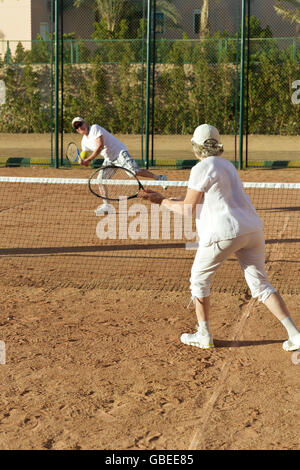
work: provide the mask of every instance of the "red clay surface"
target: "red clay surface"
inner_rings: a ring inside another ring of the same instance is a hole
[[[113,240],[100,241],[95,235],[97,220],[92,212],[98,202],[83,186],[39,185],[14,185],[6,182],[0,205],[1,231],[1,251],[0,291],[2,302],[0,317],[0,338],[6,345],[6,364],[0,364],[0,449],[299,449],[299,355],[284,352],[280,346],[286,335],[284,328],[261,304],[251,301],[240,272],[234,261],[229,261],[226,270],[218,277],[212,299],[211,326],[216,345],[214,350],[201,350],[183,345],[179,339],[182,332],[193,331],[196,322],[193,309],[185,309],[189,301],[188,276],[195,251],[184,249],[185,240],[142,240],[127,241]],[[296,233],[296,219],[299,197],[295,191],[274,199],[273,193],[271,203],[261,196],[256,205],[265,222],[267,245],[267,268],[272,282],[280,287],[296,323],[300,326],[299,297],[299,225]],[[0,175],[86,178],[90,170],[72,170],[1,168]],[[299,182],[299,170],[253,170],[240,173],[244,181]],[[188,179],[188,171],[168,172],[169,180]]]

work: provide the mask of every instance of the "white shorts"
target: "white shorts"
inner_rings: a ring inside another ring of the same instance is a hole
[[[124,168],[129,170],[135,174],[140,170],[139,166],[137,164],[130,155],[128,151],[122,150],[119,154],[118,158],[113,161],[109,160],[110,159],[105,159],[102,166],[105,168],[107,166],[112,165],[116,165],[124,167]],[[112,178],[116,171],[115,169],[111,168],[103,171],[103,178],[108,179]],[[128,174],[127,172],[128,176],[132,176],[129,172]]]
[[[259,301],[264,302],[270,295],[276,291],[267,279],[265,268],[265,243],[263,231],[259,230],[248,234],[242,235],[233,239],[216,242],[208,246],[199,246],[195,258],[192,268],[190,282],[192,297],[201,298],[210,296],[210,288],[217,270],[225,261],[229,257],[234,253],[244,273],[245,279],[251,292],[252,298],[258,298]]]

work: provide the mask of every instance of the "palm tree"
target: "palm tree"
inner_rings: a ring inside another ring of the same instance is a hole
[[[203,5],[201,10],[200,25],[200,38],[204,38],[208,36],[210,31],[209,18],[209,0],[203,0]]]
[[[209,0],[203,0],[203,3],[201,11],[200,24],[200,38],[204,38],[208,36],[209,36],[210,32],[209,13]]]
[[[274,7],[277,13],[283,17],[283,18],[291,23],[297,23],[297,30],[299,30],[300,26],[300,0],[276,0],[276,4]],[[293,11],[291,9],[287,8],[288,4],[289,4],[297,9]]]
[[[99,21],[100,18],[105,20],[106,25],[108,30],[113,32],[115,29],[117,23],[122,16],[126,1],[125,3],[123,0],[74,0],[74,6],[77,7],[83,6],[90,9],[94,10],[95,14],[95,20]]]
[[[179,12],[176,7],[172,4],[172,0],[156,0],[156,10],[159,11],[164,14],[169,21],[174,25],[178,25],[180,23],[181,17],[181,16]],[[141,1],[138,3],[142,3]]]
[[[78,7],[82,6],[89,7],[93,9],[99,18],[104,20],[108,30],[113,33],[122,18],[129,19],[136,17],[142,18],[143,5],[143,1],[139,0],[74,0],[74,5]],[[164,13],[168,20],[174,24],[178,24],[180,20],[180,14],[174,5],[172,5],[172,0],[156,0],[156,9],[161,12]]]

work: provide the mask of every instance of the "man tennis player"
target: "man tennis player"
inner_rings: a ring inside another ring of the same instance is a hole
[[[163,175],[156,175],[146,169],[141,169],[130,155],[127,148],[124,144],[105,129],[97,124],[90,125],[81,117],[75,117],[72,122],[72,125],[82,137],[81,147],[83,152],[92,152],[91,155],[84,159],[80,159],[80,164],[87,167],[100,153],[104,158],[104,167],[113,163],[117,165],[122,166],[130,170],[138,176],[144,177],[161,181],[167,181],[167,177]],[[111,212],[111,205],[104,199],[104,203],[95,210],[96,216]]]
[[[188,210],[190,215],[195,215],[198,235],[200,240],[199,245],[192,268],[190,281],[192,298],[194,302],[198,323],[197,332],[193,334],[184,333],[181,337],[181,341],[185,344],[203,348],[210,348],[214,346],[212,335],[209,328],[210,294],[210,287],[217,270],[228,257],[235,254],[244,272],[245,278],[253,297],[264,303],[286,329],[288,334],[288,340],[283,343],[283,350],[290,351],[300,349],[300,332],[295,325],[283,300],[268,280],[265,269],[265,243],[263,231],[263,223],[256,212],[244,190],[242,182],[232,163],[221,157],[223,150],[218,130],[211,125],[203,124],[195,129],[192,140],[192,144],[195,155],[200,161],[191,170],[186,196],[180,200],[167,199],[159,193],[151,191],[141,197],[155,203],[160,204],[172,211],[184,214]]]

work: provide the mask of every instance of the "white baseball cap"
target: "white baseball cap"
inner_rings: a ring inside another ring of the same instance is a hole
[[[191,141],[196,143],[197,144],[202,145],[208,140],[213,139],[218,143],[220,144],[220,137],[219,132],[214,126],[207,124],[203,124],[199,126],[195,129],[192,139],[191,140]]]
[[[84,122],[84,119],[81,117],[75,117],[72,121],[72,127],[74,127],[74,124],[77,122]]]

